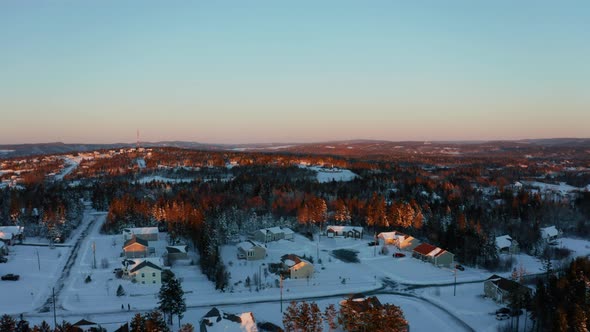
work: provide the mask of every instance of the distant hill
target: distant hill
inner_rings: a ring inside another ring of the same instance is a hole
[[[491,154],[509,151],[520,151],[524,153],[528,150],[534,151],[545,148],[570,148],[583,151],[590,148],[590,138],[554,138],[552,139],[536,139],[505,141],[455,141],[443,142],[405,141],[397,142],[378,140],[358,140],[306,143],[228,144],[212,144],[195,142],[175,141],[153,142],[141,142],[141,147],[172,147],[201,150],[232,151],[282,152],[304,154],[324,154],[356,157],[378,155],[416,154],[429,155],[447,155],[451,156],[487,154]],[[91,144],[68,144],[59,142],[52,143],[0,145],[0,159],[35,155],[58,154],[93,151],[103,149],[115,149],[136,147],[135,143]]]

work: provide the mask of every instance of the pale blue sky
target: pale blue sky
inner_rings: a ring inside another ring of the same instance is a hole
[[[274,142],[297,142],[362,138],[394,140],[505,139],[545,137],[590,137],[590,1],[386,1],[113,1],[6,1],[0,1],[0,144],[28,142],[132,142],[139,128],[145,141],[176,140],[228,143]]]

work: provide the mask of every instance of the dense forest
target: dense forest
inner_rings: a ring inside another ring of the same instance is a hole
[[[46,234],[54,240],[65,239],[81,220],[82,200],[92,201],[93,208],[109,212],[103,232],[116,233],[126,226],[156,226],[168,231],[172,242],[189,240],[200,254],[202,271],[222,290],[226,287],[226,271],[219,257],[219,246],[261,227],[288,225],[302,233],[319,232],[328,224],[360,225],[368,229],[369,234],[390,230],[398,230],[451,251],[459,262],[467,265],[511,269],[510,265],[499,261],[494,242],[495,236],[509,234],[519,242],[522,250],[533,255],[544,254],[539,244],[541,226],[555,225],[567,233],[586,237],[590,229],[590,194],[586,191],[557,199],[537,190],[514,185],[517,181],[541,179],[549,184],[573,178],[571,161],[509,157],[501,158],[467,158],[429,155],[422,158],[356,158],[307,154],[197,151],[171,148],[159,148],[147,150],[131,150],[124,153],[100,152],[97,158],[82,158],[76,170],[66,175],[62,182],[47,176],[64,170],[64,156],[27,161],[13,159],[4,161],[3,169],[24,170],[18,174],[24,179],[18,187],[5,187],[0,190],[0,219],[2,224],[26,225],[27,232],[32,235]],[[314,170],[306,165],[317,165],[335,173],[344,168],[358,175],[350,181],[318,181]],[[576,184],[590,179],[588,172],[576,172]],[[3,177],[14,173],[3,172]]]

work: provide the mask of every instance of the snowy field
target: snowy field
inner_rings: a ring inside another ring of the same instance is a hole
[[[349,170],[345,169],[332,168],[327,168],[316,166],[309,166],[299,165],[299,167],[309,169],[316,172],[316,175],[318,182],[323,183],[334,181],[340,182],[340,181],[344,182],[351,181],[358,177],[358,175]]]

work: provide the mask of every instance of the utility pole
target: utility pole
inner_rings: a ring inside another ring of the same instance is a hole
[[[282,296],[283,292],[283,277],[284,276],[280,275],[280,311],[282,314],[283,310],[283,300]]]
[[[96,243],[93,241],[92,247],[93,251],[93,268],[96,269],[96,254],[95,256],[96,250]]]
[[[457,270],[455,266],[454,273],[454,294],[452,295],[456,296],[456,291],[457,275]]]
[[[53,305],[54,323],[54,328],[58,327],[57,326],[56,312],[56,308],[55,293],[54,288],[52,288],[52,299]]]
[[[38,268],[40,272],[40,261],[38,249],[36,249],[36,253],[38,262]]]

